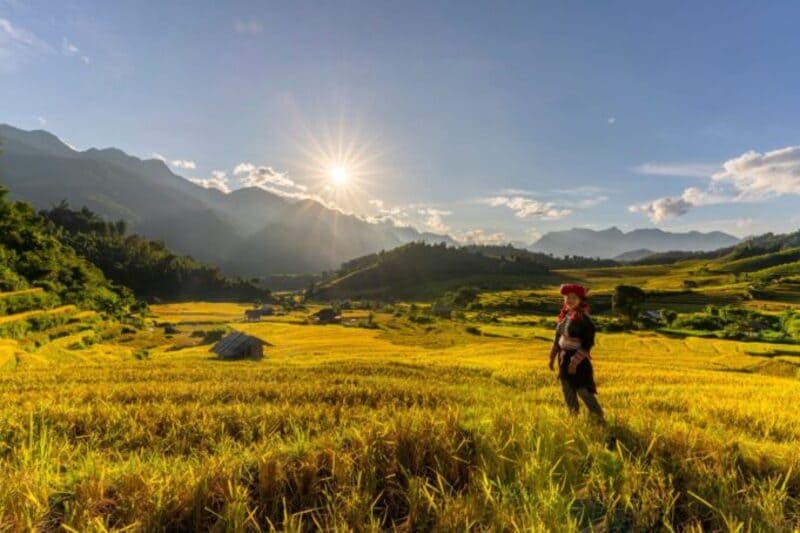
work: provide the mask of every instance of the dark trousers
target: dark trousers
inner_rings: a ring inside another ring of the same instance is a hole
[[[579,411],[579,407],[578,396],[583,402],[589,411],[603,422],[604,418],[603,411],[594,393],[590,392],[587,388],[573,388],[566,379],[561,379],[562,389],[567,406],[571,412],[576,413]]]

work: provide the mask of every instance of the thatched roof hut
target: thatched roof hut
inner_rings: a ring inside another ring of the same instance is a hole
[[[211,350],[218,355],[220,359],[242,359],[246,358],[253,359],[259,359],[263,357],[263,347],[266,342],[256,337],[240,332],[233,332],[220,340]]]

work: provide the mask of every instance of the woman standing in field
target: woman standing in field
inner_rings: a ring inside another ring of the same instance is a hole
[[[571,412],[577,413],[579,409],[578,396],[582,400],[591,413],[603,423],[604,419],[603,411],[596,397],[596,386],[594,381],[590,353],[595,341],[595,327],[589,315],[589,308],[586,298],[587,288],[577,284],[565,284],[560,287],[560,293],[563,297],[563,306],[558,318],[553,346],[550,353],[549,368],[554,371],[554,362],[558,357],[559,377],[566,403]]]

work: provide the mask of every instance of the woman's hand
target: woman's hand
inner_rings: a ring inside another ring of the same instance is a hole
[[[587,352],[582,351],[577,351],[572,357],[568,365],[568,373],[573,376],[576,372],[578,365],[589,357]]]

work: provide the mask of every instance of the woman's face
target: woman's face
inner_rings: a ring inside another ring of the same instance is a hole
[[[569,294],[564,295],[564,303],[569,309],[574,310],[578,308],[581,302],[581,300],[576,294],[572,293],[567,293]]]

